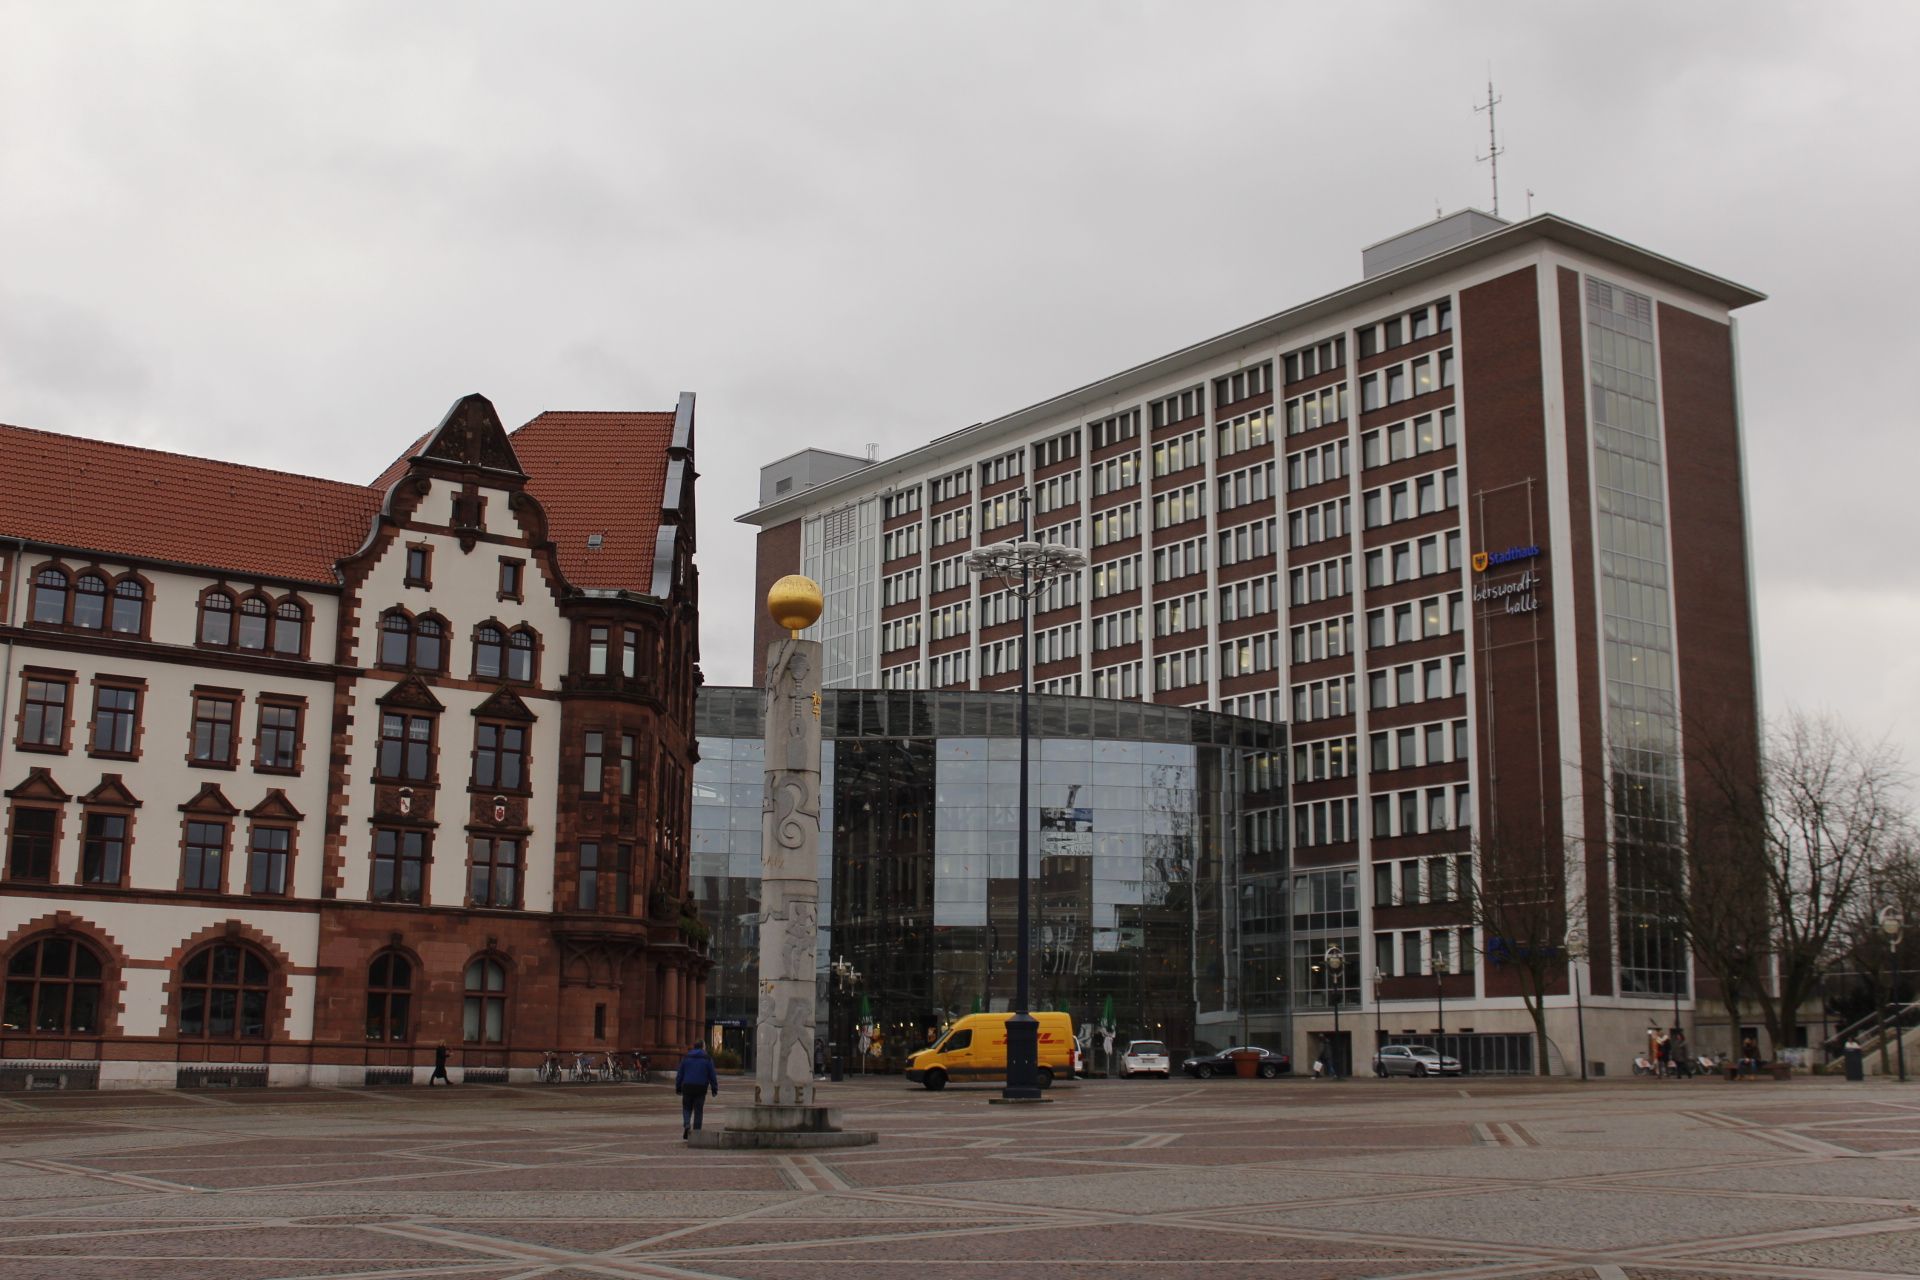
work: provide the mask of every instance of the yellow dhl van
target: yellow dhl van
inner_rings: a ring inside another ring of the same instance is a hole
[[[1008,1013],[979,1013],[960,1017],[937,1043],[910,1056],[905,1076],[931,1090],[943,1089],[949,1080],[1003,1080],[1006,1074]],[[1062,1012],[1038,1012],[1031,1015],[1038,1023],[1038,1083],[1041,1088],[1050,1087],[1057,1075],[1071,1079],[1077,1070],[1079,1054],[1070,1014]]]

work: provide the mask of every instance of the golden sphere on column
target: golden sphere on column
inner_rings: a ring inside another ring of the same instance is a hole
[[[777,624],[796,636],[819,618],[823,608],[823,596],[818,584],[803,575],[788,575],[780,579],[770,588],[767,598],[767,609],[770,616]]]

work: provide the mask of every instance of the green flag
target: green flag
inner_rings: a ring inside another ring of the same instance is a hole
[[[981,996],[977,995],[973,998],[972,1012],[977,1014],[983,1012],[983,1004]]]
[[[1112,996],[1108,995],[1105,999],[1102,1010],[1100,1022],[1103,1029],[1110,1031],[1114,1028],[1114,1004]]]
[[[869,998],[863,993],[860,1000],[859,1011],[859,1022],[864,1023],[871,1023],[873,1019]]]

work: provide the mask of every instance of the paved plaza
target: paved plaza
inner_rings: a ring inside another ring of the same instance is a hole
[[[1040,1108],[989,1107],[987,1087],[928,1094],[888,1077],[822,1087],[850,1124],[880,1130],[879,1146],[807,1155],[689,1151],[681,1142],[677,1104],[666,1085],[0,1095],[0,1280],[325,1277],[521,1280],[599,1277],[1105,1277],[1663,1277],[1908,1277],[1920,1272],[1920,1085],[1636,1080],[1594,1085],[1476,1080],[1079,1082]],[[723,1084],[723,1102],[748,1093],[736,1078]]]

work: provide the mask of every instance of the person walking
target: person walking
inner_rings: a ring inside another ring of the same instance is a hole
[[[691,1132],[702,1127],[704,1104],[709,1092],[716,1097],[718,1092],[717,1071],[702,1044],[696,1042],[683,1057],[676,1072],[675,1087],[682,1100],[683,1122],[683,1140],[689,1139]]]
[[[436,1045],[434,1069],[429,1079],[429,1088],[437,1082],[443,1082],[449,1087],[453,1086],[448,1071],[450,1052],[444,1040]]]

